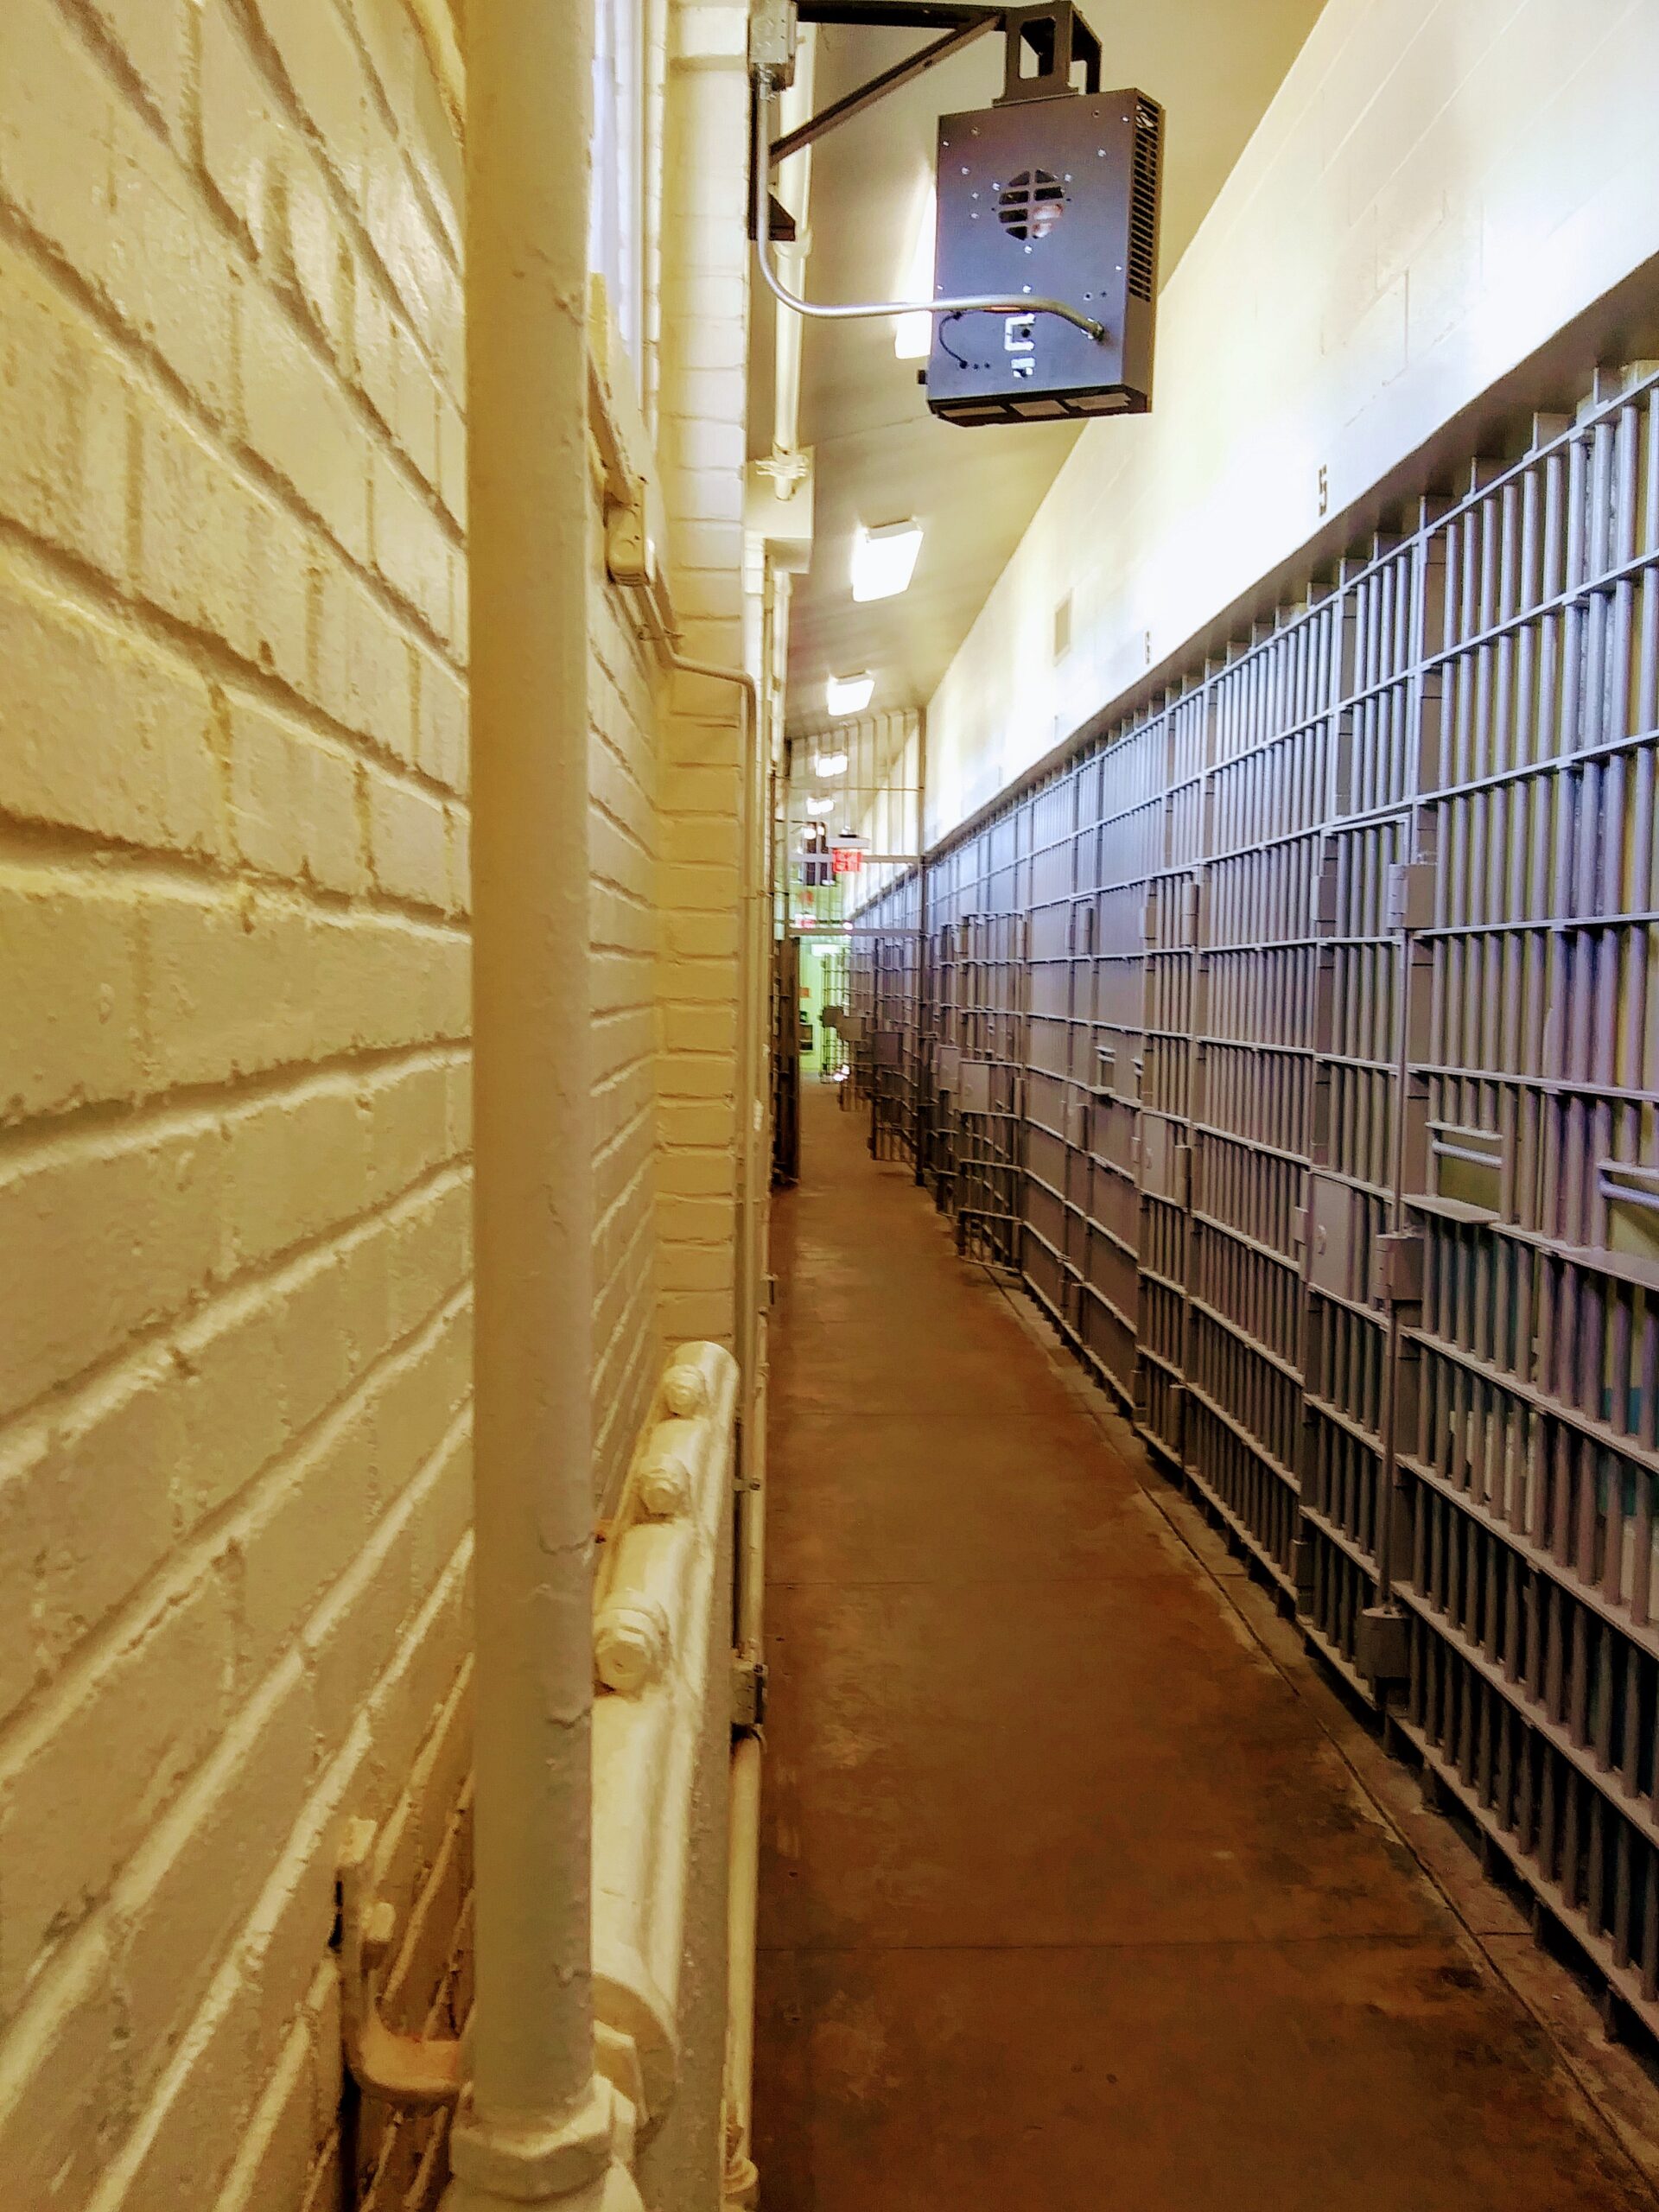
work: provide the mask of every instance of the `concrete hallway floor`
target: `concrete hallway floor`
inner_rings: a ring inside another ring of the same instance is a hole
[[[766,2212],[1602,2212],[1659,2204],[1659,2196],[1582,2094],[1553,2042],[1471,1936],[1489,1897],[1494,1940],[1526,1944],[1512,1908],[1460,1866],[1478,1908],[1454,1910],[1316,1716],[1158,1502],[1159,1478],[1113,1450],[1058,1362],[987,1272],[963,1263],[908,1170],[869,1160],[866,1118],[813,1083],[804,1098],[804,1184],[778,1204],[770,1443],[768,1643],[772,1676],[762,1877],[755,2139]]]

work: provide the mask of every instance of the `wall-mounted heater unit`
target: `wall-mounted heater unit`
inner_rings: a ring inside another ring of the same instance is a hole
[[[754,87],[751,226],[761,277],[784,308],[817,321],[931,315],[933,340],[923,381],[933,414],[966,425],[1145,412],[1150,405],[1164,111],[1139,90],[1101,91],[1101,45],[1070,0],[1006,6],[991,0],[753,0],[749,50]],[[939,125],[935,278],[931,300],[810,302],[789,289],[772,264],[772,239],[794,232],[769,187],[772,170],[831,130],[992,32],[1005,37],[1004,93],[990,108],[945,116]],[[858,86],[779,137],[769,135],[776,89],[792,81],[798,22],[941,29],[944,35]]]
[[[1027,293],[1065,301],[1103,327],[1100,338],[1053,315],[976,311],[936,316],[925,382],[932,413],[965,425],[1146,412],[1152,388],[1163,110],[1139,90],[1101,91],[1099,41],[1066,1],[1007,10],[1005,91],[992,107],[942,117],[938,138],[935,296]]]

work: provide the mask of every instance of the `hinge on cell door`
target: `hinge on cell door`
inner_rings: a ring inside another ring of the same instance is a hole
[[[1377,1683],[1408,1680],[1410,1674],[1410,1624],[1408,1616],[1395,1608],[1379,1605],[1363,1610],[1355,1625],[1355,1663],[1360,1674]]]
[[[1339,856],[1333,845],[1327,843],[1321,853],[1319,872],[1313,881],[1310,921],[1316,934],[1323,936],[1334,933],[1338,919]]]
[[[1169,1198],[1173,1204],[1184,1209],[1192,1205],[1192,1174],[1193,1147],[1186,1144],[1178,1144],[1173,1147],[1170,1162]]]
[[[1290,1554],[1290,1576],[1295,1590],[1298,1610],[1305,1611],[1312,1608],[1316,1587],[1316,1554],[1314,1539],[1307,1534],[1300,1534],[1293,1541]]]
[[[1433,923],[1437,871],[1433,861],[1418,861],[1390,865],[1388,876],[1388,927],[1414,933],[1432,927]]]
[[[1409,1230],[1380,1234],[1375,1238],[1372,1249],[1373,1267],[1372,1298],[1381,1304],[1394,1305],[1421,1303],[1424,1293],[1425,1241],[1420,1230]]]
[[[1202,885],[1198,878],[1185,880],[1180,888],[1180,906],[1181,944],[1184,948],[1194,948],[1198,944],[1202,911]]]

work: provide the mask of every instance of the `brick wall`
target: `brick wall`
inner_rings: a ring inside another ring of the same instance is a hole
[[[664,229],[659,449],[675,563],[674,589],[687,654],[720,664],[742,664],[746,647],[742,571],[747,338],[747,7],[742,0],[674,0],[667,61],[670,112]],[[661,769],[659,1019],[662,1050],[657,1214],[664,1324],[670,1336],[734,1340],[739,1108],[735,1077],[740,997],[740,808],[743,735],[739,694],[730,685],[681,676],[674,683]]]
[[[464,1862],[468,1262],[463,496],[458,146],[412,21],[396,0],[8,0],[0,15],[0,625],[7,729],[0,752],[0,1237],[9,1253],[0,1362],[0,2166],[20,2207],[283,2206],[327,2199],[340,2078],[330,1953],[334,1846],[344,1813],[386,1816],[389,1892],[429,1895],[405,1978],[436,1992],[454,1934]]]
[[[404,1941],[390,2005],[402,2024],[454,2026],[468,2004],[469,1137],[465,503],[457,51],[435,0],[7,0],[0,9],[0,645],[6,708],[0,763],[0,1248],[15,1255],[0,1300],[0,2163],[11,2202],[64,2209],[333,2207],[356,2184],[372,2205],[431,2202],[442,2179],[442,2125],[343,2107],[331,1924],[340,1823],[372,1815]],[[732,1332],[738,731],[731,694],[689,686],[664,744],[661,672],[602,574],[596,497],[589,697],[598,1088],[595,1491],[613,1497],[668,1336]],[[663,254],[672,276],[664,431],[693,651],[740,657],[742,261],[706,210]],[[726,16],[713,73],[683,93],[689,160],[721,138],[722,207],[732,202],[742,10],[676,3],[673,16]]]
[[[606,582],[595,503],[590,685],[591,848],[598,1154],[596,1164],[594,1434],[596,1493],[602,1507],[613,1503],[659,1370],[663,1335],[658,1304],[655,1208],[658,1127],[655,959],[658,924],[654,894],[659,847],[657,679],[654,659],[623,596]]]

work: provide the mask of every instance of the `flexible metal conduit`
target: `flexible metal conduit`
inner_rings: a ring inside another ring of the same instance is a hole
[[[937,316],[982,311],[1009,315],[1049,315],[1059,317],[1100,342],[1107,335],[1103,325],[1062,301],[1025,294],[992,294],[942,297],[924,301],[823,304],[810,302],[787,291],[774,270],[770,246],[770,158],[772,85],[769,71],[756,71],[753,156],[753,218],[757,259],[762,277],[779,302],[798,315],[820,320],[876,319],[924,313]]]

